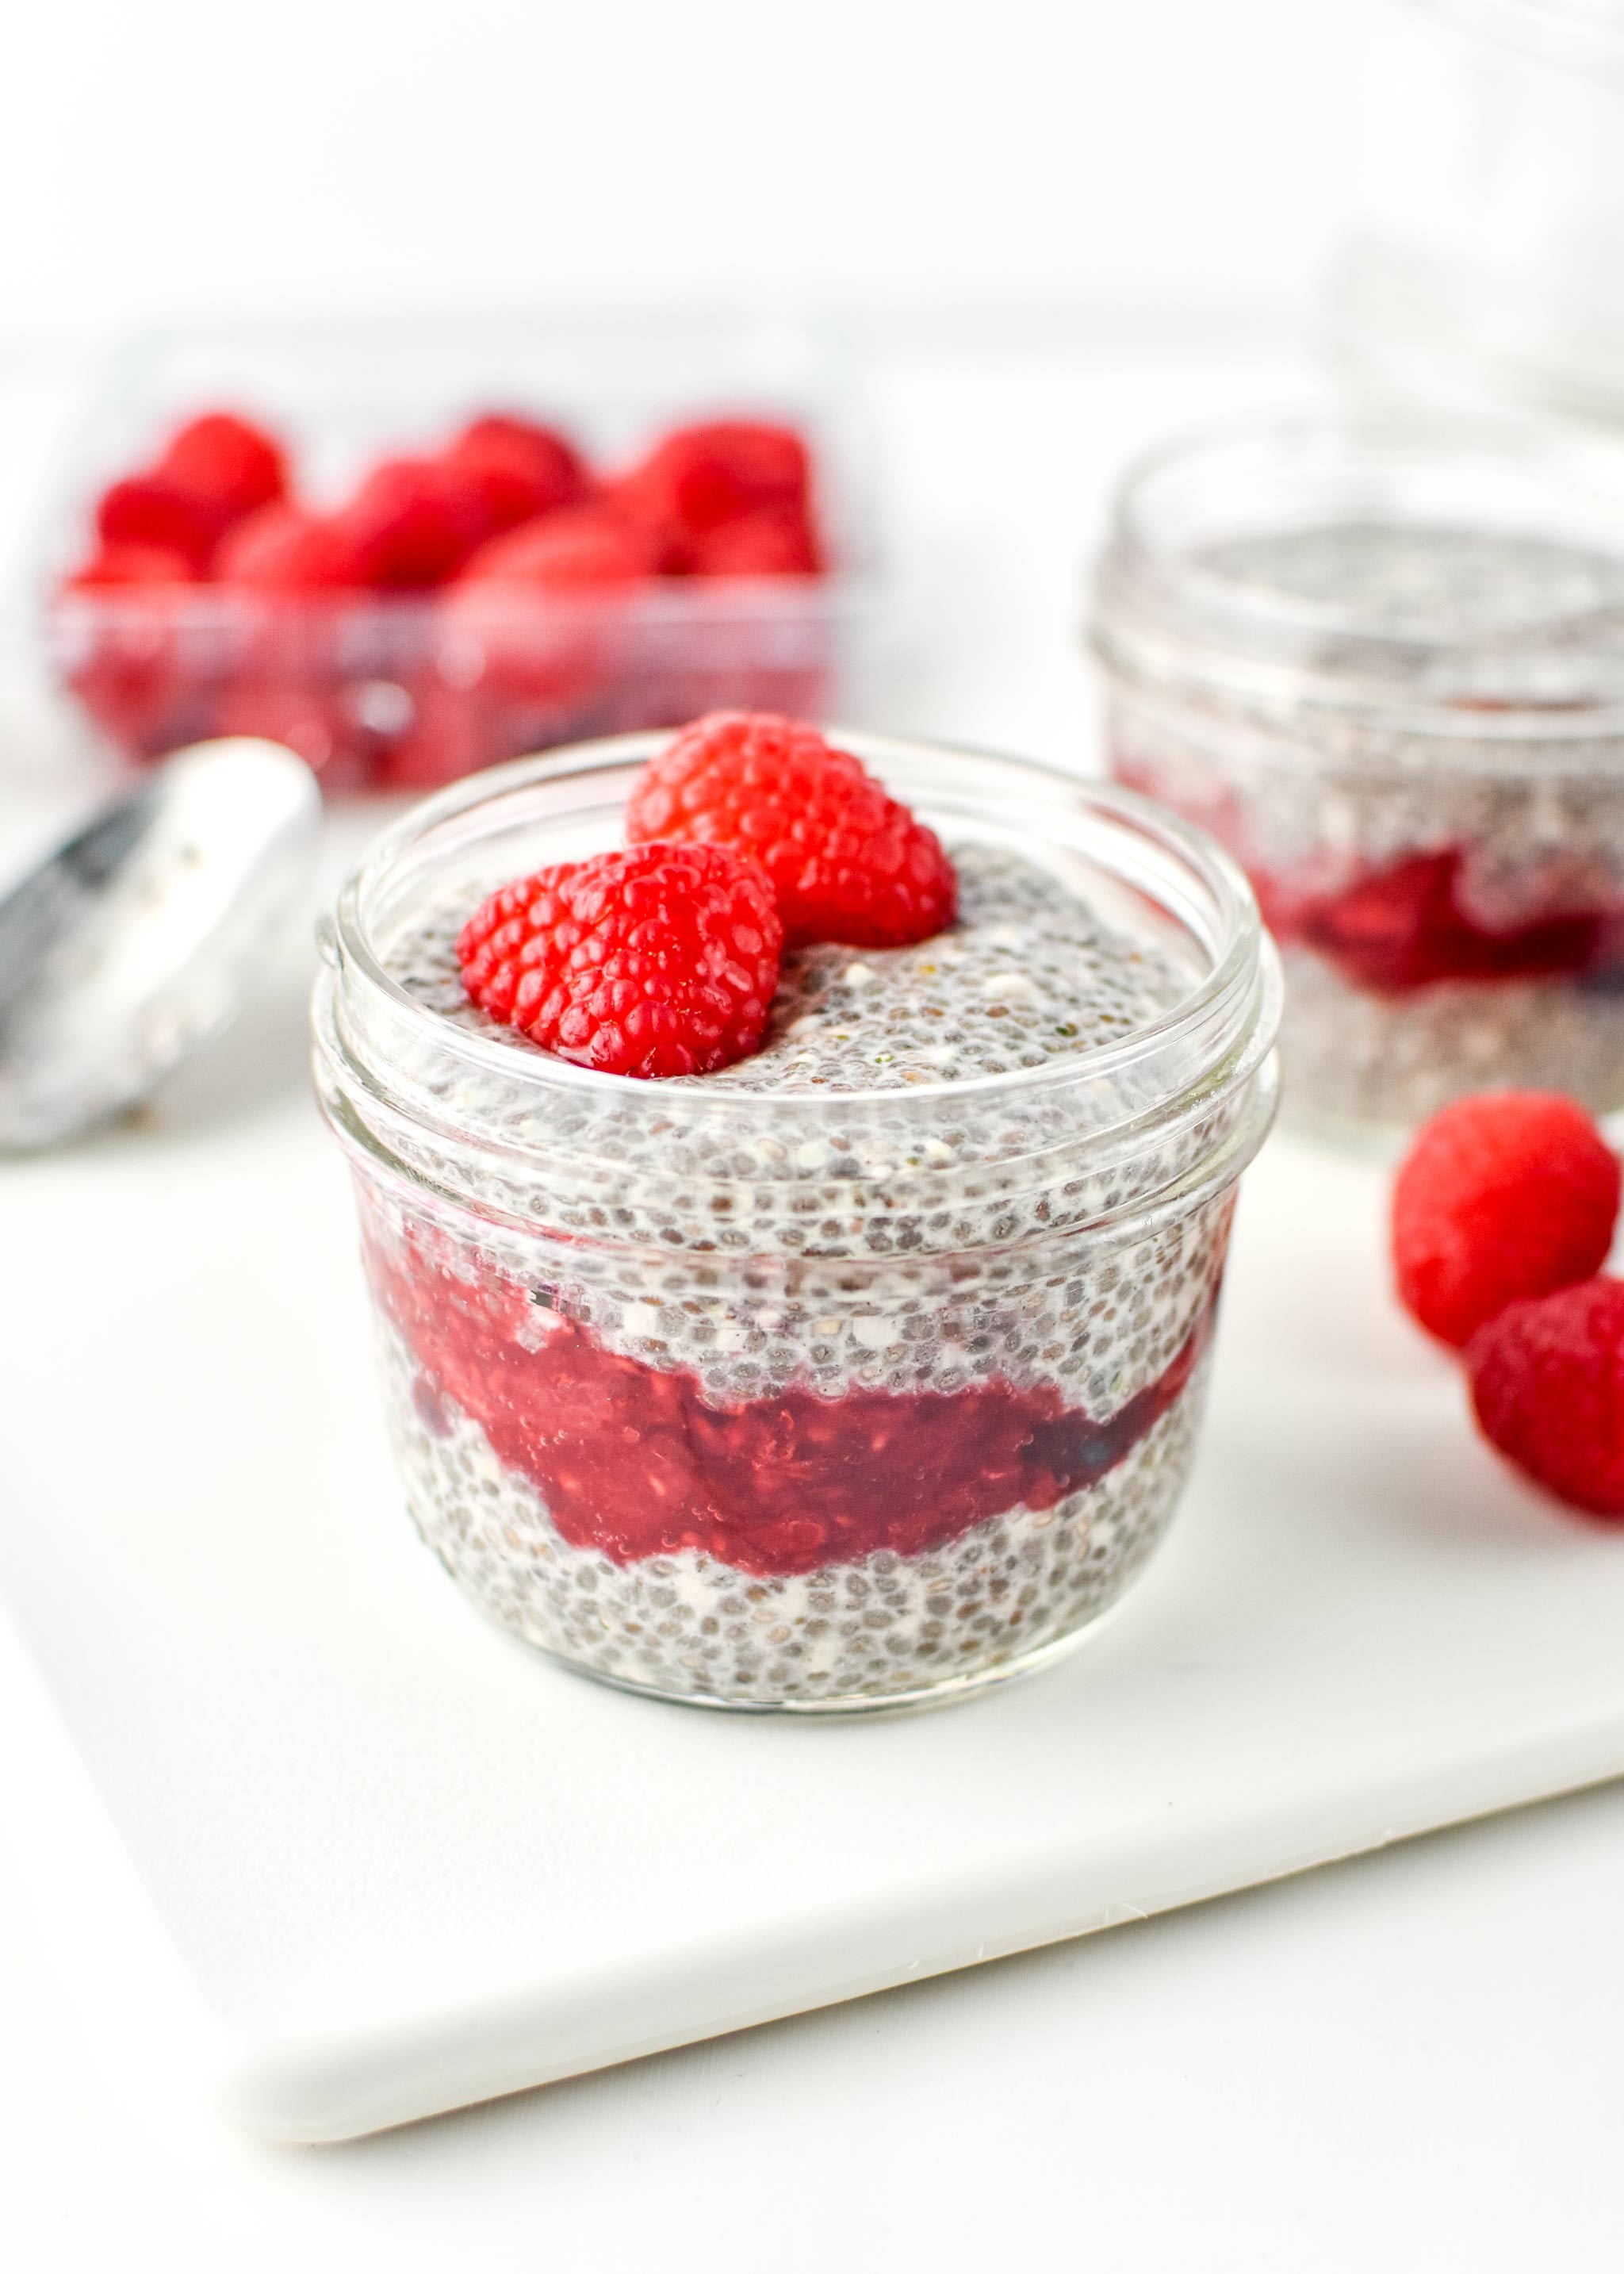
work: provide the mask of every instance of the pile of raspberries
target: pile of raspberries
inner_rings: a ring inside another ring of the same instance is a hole
[[[400,753],[402,763],[381,769],[389,787],[419,787],[569,733],[692,715],[691,699],[673,712],[652,686],[628,690],[650,715],[596,721],[570,715],[629,664],[613,646],[612,620],[641,595],[744,579],[816,580],[827,568],[807,440],[791,426],[735,418],[673,427],[628,466],[593,467],[572,437],[556,427],[509,413],[478,416],[429,454],[386,457],[331,508],[299,497],[284,441],[263,425],[223,409],[194,418],[171,435],[153,463],[110,483],[94,501],[94,548],[60,581],[59,600],[86,603],[64,674],[100,726],[131,755],[147,757],[207,733],[259,733],[287,742],[346,788],[345,759],[365,777],[380,749]],[[377,604],[415,600],[427,628],[409,638]]]
[[[1570,1506],[1603,1518],[1624,1519],[1624,1279],[1602,1273],[1612,1249],[1620,1197],[1620,1165],[1590,1116],[1565,1095],[1508,1091],[1470,1096],[1440,1111],[1419,1131],[1395,1180],[1392,1209],[1393,1251],[1400,1299],[1435,1338],[1462,1354],[1477,1423],[1487,1440],[1520,1471]]]
[[[872,948],[898,947],[934,936],[955,920],[958,879],[938,838],[848,753],[831,745],[814,727],[771,714],[718,713],[693,723],[646,764],[634,782],[626,811],[627,847],[553,866],[500,888],[475,910],[455,944],[465,987],[473,1002],[549,1053],[601,1072],[644,1079],[709,1073],[755,1053],[764,1040],[785,949],[822,941]]]

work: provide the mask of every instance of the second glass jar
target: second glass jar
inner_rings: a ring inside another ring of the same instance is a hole
[[[1624,453],[1540,427],[1370,414],[1257,419],[1171,445],[1129,472],[1099,575],[1094,636],[1107,674],[1109,761],[1116,777],[1207,827],[1243,862],[1282,953],[1288,987],[1281,1043],[1286,1110],[1293,1118],[1349,1131],[1404,1129],[1455,1096],[1491,1086],[1560,1088],[1602,1112],[1624,1107]]]

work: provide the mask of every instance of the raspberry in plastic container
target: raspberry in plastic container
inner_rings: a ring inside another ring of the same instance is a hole
[[[827,712],[875,589],[839,350],[819,331],[663,318],[646,326],[550,326],[529,341],[478,327],[405,344],[305,332],[157,343],[109,397],[97,467],[109,545],[183,554],[190,593],[119,593],[76,576],[98,541],[77,468],[56,534],[44,632],[56,677],[103,737],[134,759],[159,754],[176,731],[195,737],[241,726],[295,740],[333,789],[425,787],[542,746],[589,734],[670,723],[721,706]],[[514,580],[500,609],[485,605],[490,669],[469,642],[463,574],[492,544],[607,508],[647,567],[635,591],[588,605],[583,586],[545,572]]]
[[[613,681],[625,615],[654,574],[650,547],[636,530],[600,504],[567,508],[489,539],[471,555],[439,604],[432,633],[432,657],[415,724],[389,764],[394,785],[431,787],[485,761],[480,754],[540,747],[557,740]]]
[[[1597,1276],[1547,1295],[1512,1304],[1478,1330],[1466,1351],[1474,1408],[1480,1428],[1489,1442],[1528,1478],[1574,1509],[1613,1521],[1624,1520],[1624,1281]]]
[[[469,481],[479,502],[483,535],[490,537],[590,500],[594,485],[590,469],[569,438],[552,427],[508,414],[489,414],[471,421],[447,447],[443,460]]]
[[[153,757],[196,738],[207,698],[188,651],[193,584],[192,560],[174,547],[132,539],[104,541],[93,557],[64,583],[59,666],[84,707],[111,738],[135,755]]]

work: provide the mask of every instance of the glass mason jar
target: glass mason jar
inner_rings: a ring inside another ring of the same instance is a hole
[[[1346,1129],[1404,1128],[1460,1094],[1498,1085],[1564,1089],[1600,1112],[1624,1106],[1624,453],[1542,427],[1373,414],[1254,419],[1177,442],[1130,470],[1120,488],[1097,585],[1093,639],[1106,672],[1109,763],[1114,776],[1208,829],[1243,862],[1282,951],[1287,983],[1281,1056],[1288,1114]]]
[[[1168,1525],[1192,1454],[1237,1178],[1272,1116],[1278,972],[1244,878],[1219,847],[1138,800],[1034,764],[853,735],[846,742],[959,848],[972,844],[1022,854],[1076,890],[1132,954],[1173,975],[1169,1008],[1086,1048],[1024,1064],[1017,1019],[1008,1068],[952,1083],[918,1065],[891,1087],[737,1087],[728,1076],[643,1082],[580,1067],[437,1008],[420,944],[440,941],[439,984],[455,991],[455,926],[497,884],[620,842],[628,787],[663,737],[643,734],[516,762],[440,794],[384,837],[345,885],[329,930],[315,1007],[319,1090],[353,1168],[394,1433],[411,1516],[455,1578],[485,1611],[576,1670],[663,1698],[753,1709],[853,1710],[925,1702],[1009,1675],[1053,1655],[1117,1599]],[[846,951],[851,983],[884,984],[884,954]],[[951,1006],[951,953],[933,984]]]
[[[1366,379],[1410,399],[1545,408],[1624,419],[1624,11],[1615,0],[1389,0],[1378,13],[1363,193],[1333,279],[1332,316],[1342,344]]]

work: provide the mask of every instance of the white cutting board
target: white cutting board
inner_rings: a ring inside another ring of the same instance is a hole
[[[302,1010],[293,991],[180,1080],[152,1123],[66,1156],[1,1169],[0,1598],[15,1634],[1,1659],[0,1815],[28,1860],[93,2018],[147,2093],[206,2088],[241,2123],[285,2140],[337,2138],[1152,1911],[1624,1770],[1624,1539],[1563,1517],[1527,1494],[1474,1442],[1453,1371],[1396,1314],[1383,1282],[1381,1172],[1277,1138],[1245,1190],[1205,1447],[1171,1540],[1126,1606],[1062,1668],[949,1711],[907,1720],[829,1726],[682,1712],[596,1688],[538,1660],[466,1608],[402,1517],[381,1434],[345,1174],[305,1093]]]

